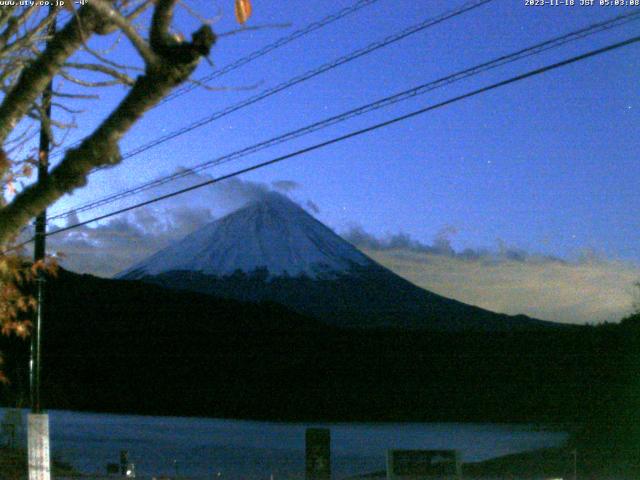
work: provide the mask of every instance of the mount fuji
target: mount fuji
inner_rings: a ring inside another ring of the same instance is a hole
[[[306,276],[313,278],[332,276],[349,271],[354,266],[372,266],[374,262],[315,219],[295,203],[275,193],[267,194],[265,200],[253,203],[204,227],[118,275],[121,278],[139,278],[143,276],[152,276],[174,271],[198,272],[205,275],[226,276],[239,271],[250,273],[260,269],[267,269],[270,276]]]
[[[209,224],[117,275],[117,279],[145,281],[173,289],[192,291],[249,302],[275,302],[334,326],[356,328],[391,328],[442,331],[505,331],[539,329],[560,324],[532,319],[523,315],[511,316],[495,313],[441,296],[417,287],[369,258],[290,200],[276,193],[269,193],[263,198]]]

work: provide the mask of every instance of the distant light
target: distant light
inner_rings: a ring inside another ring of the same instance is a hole
[[[130,463],[125,471],[125,477],[128,478],[134,478],[136,477],[135,470],[135,464],[131,463]]]

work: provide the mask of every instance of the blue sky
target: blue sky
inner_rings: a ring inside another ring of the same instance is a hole
[[[244,176],[243,180],[268,184],[281,180],[296,182],[291,196],[302,203],[314,201],[319,219],[341,233],[357,227],[380,239],[401,232],[419,242],[428,243],[445,228],[450,232],[449,241],[456,251],[505,245],[537,255],[575,259],[587,252],[627,265],[640,266],[639,218],[640,140],[640,46],[632,45],[447,107],[376,132]],[[52,213],[216,157],[298,127],[604,19],[630,11],[631,7],[526,7],[524,1],[498,0],[354,61],[133,158],[116,167],[93,174],[87,187],[59,201]],[[459,5],[462,1],[379,0],[370,6],[216,80],[213,86],[229,88],[214,92],[197,89],[148,113],[121,144],[123,152],[329,61]],[[213,177],[399,115],[523,72],[637,35],[639,22],[632,23],[474,77],[389,108],[374,112],[208,172]],[[291,22],[287,29],[270,28],[220,38],[211,55],[215,67],[223,66],[288,33],[352,3],[344,0],[273,2],[255,1],[251,25]],[[157,210],[188,207],[209,209],[215,217],[229,208],[202,189],[158,206]],[[123,89],[113,88],[91,107],[70,139],[87,133],[122,96]],[[189,4],[212,17],[222,8],[222,19],[213,26],[218,33],[236,29],[229,0],[216,3],[195,1]],[[81,220],[154,195],[154,191],[80,216]],[[194,29],[195,22],[181,15],[176,25],[186,33]],[[118,50],[119,60],[135,60],[126,46]],[[210,74],[212,67],[203,63],[194,77]]]

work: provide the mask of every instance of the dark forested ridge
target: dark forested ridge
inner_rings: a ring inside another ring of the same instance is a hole
[[[631,320],[620,325],[496,333],[407,332],[388,330],[345,330],[327,326],[275,304],[237,302],[195,293],[180,292],[138,282],[101,279],[62,271],[58,279],[47,282],[48,300],[43,343],[43,394],[46,407],[100,411],[292,420],[309,419],[335,420],[581,422],[608,410],[622,398],[631,399],[638,368],[639,322]],[[11,342],[7,368],[15,379],[7,392],[15,398],[24,382],[15,373],[15,361],[26,367],[26,350]]]
[[[174,289],[201,293],[248,302],[272,301],[285,306],[299,313],[316,318],[326,324],[342,327],[357,328],[398,328],[406,330],[426,330],[444,332],[507,332],[519,330],[530,331],[536,329],[563,328],[562,324],[539,320],[522,315],[513,315],[500,314],[454,300],[423,289],[381,266],[374,264],[363,267],[354,265],[347,271],[318,277],[281,275],[272,277],[265,267],[248,273],[238,270],[231,275],[218,276],[189,271],[171,271],[155,275],[142,275],[137,279],[150,283]]]

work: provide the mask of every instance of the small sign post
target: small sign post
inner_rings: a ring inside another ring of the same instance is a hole
[[[29,480],[51,480],[49,449],[49,419],[47,414],[40,414],[28,413],[28,462]]]

